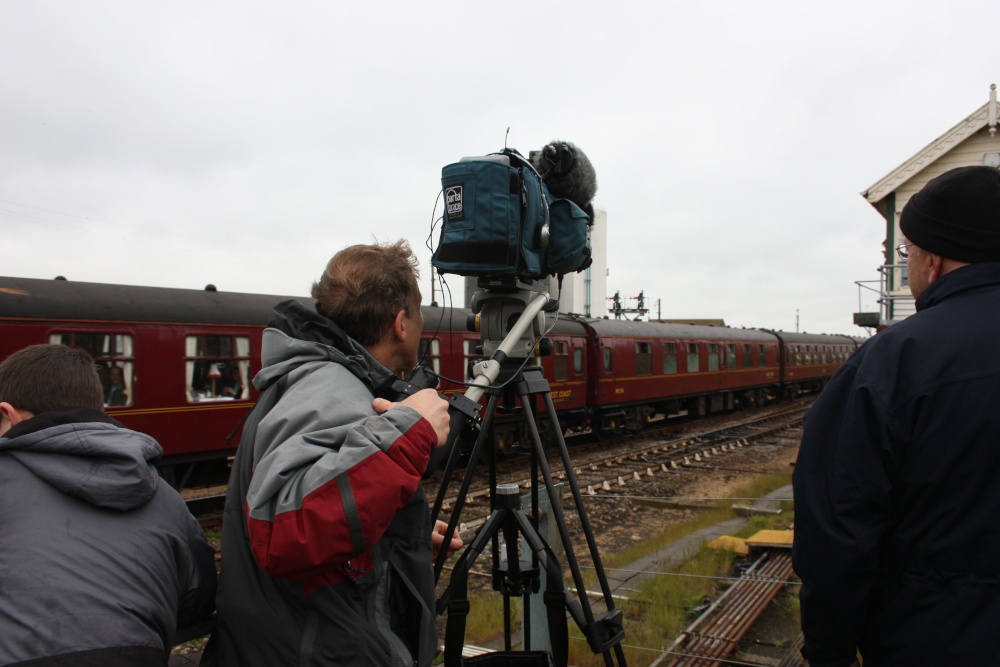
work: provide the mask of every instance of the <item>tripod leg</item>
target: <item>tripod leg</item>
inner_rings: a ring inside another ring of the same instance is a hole
[[[478,435],[470,456],[470,464],[463,479],[455,505],[452,509],[443,543],[447,545],[452,535],[456,533],[466,496],[472,483],[472,479],[475,469],[474,463],[481,454],[491,428],[496,404],[498,398],[495,394],[490,396],[482,427]],[[431,514],[431,522],[434,526],[440,514],[450,481],[459,453],[459,443],[456,443],[448,462]],[[439,553],[434,565],[434,573],[436,583],[439,579],[448,555],[447,548],[442,548]]]
[[[571,570],[577,593],[577,604],[569,605],[569,611],[587,638],[593,652],[597,654],[603,654],[607,664],[612,665],[610,651],[613,647],[620,662],[624,666],[624,654],[620,644],[624,636],[621,612],[615,609],[614,604],[582,499],[548,387],[540,368],[525,369],[524,379],[518,386],[527,425],[531,434],[534,456],[543,477],[563,543],[567,562]],[[534,418],[533,406],[529,397],[534,394],[539,394],[543,396],[555,439],[566,471],[566,476],[572,490],[574,500],[603,592],[607,611],[596,619],[593,612],[575,553],[572,547],[563,513]]]

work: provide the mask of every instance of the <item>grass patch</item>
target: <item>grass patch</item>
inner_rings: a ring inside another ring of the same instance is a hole
[[[685,521],[669,525],[646,540],[631,545],[618,552],[610,554],[600,554],[605,571],[625,567],[639,559],[657,551],[700,529],[720,522],[735,516],[731,501],[719,501],[713,506],[707,506]],[[735,489],[731,496],[738,498],[758,498],[791,483],[791,474],[782,472],[761,475]],[[778,516],[787,526],[792,523],[783,518],[791,509],[792,505],[791,501],[781,501],[780,507],[784,512]],[[588,586],[596,582],[596,572],[588,570],[583,575]],[[764,517],[751,517],[752,525],[760,525],[759,519]],[[741,537],[753,535],[752,531],[746,535],[737,535]]]
[[[466,625],[466,642],[475,645],[483,645],[503,637],[504,621],[503,596],[499,592],[492,591],[474,594],[469,597],[471,606]],[[511,616],[512,638],[515,642],[520,641],[521,599],[511,598]]]
[[[708,577],[727,576],[736,557],[732,552],[714,550],[703,547],[697,555],[676,569],[676,573],[690,576],[659,576],[652,579],[637,592],[632,594],[632,600],[620,604],[625,619],[626,645],[664,650],[698,614],[697,608],[713,597],[725,583]],[[580,667],[604,666],[603,656],[592,654],[578,628],[571,624],[570,635],[579,641],[571,641],[571,663]],[[624,648],[627,664],[648,664],[656,655],[649,650]]]

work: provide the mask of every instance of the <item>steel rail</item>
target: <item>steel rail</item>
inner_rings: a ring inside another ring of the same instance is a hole
[[[727,663],[727,658],[738,649],[739,643],[777,594],[792,571],[790,554],[783,550],[769,549],[764,552],[742,576],[713,604],[681,634],[654,665],[673,654],[682,654],[668,663],[667,667],[716,667]]]

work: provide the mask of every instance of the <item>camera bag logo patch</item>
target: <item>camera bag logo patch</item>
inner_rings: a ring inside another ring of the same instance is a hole
[[[447,211],[447,219],[450,221],[464,220],[463,195],[463,185],[454,185],[446,188],[445,192]]]

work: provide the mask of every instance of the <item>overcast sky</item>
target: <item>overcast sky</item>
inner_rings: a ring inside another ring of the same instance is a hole
[[[596,207],[608,211],[608,294],[644,295],[666,317],[722,317],[731,325],[783,328],[813,332],[864,333],[850,323],[860,301],[855,281],[877,279],[885,222],[859,194],[988,100],[989,84],[1000,81],[1000,2],[910,1],[555,2],[370,2],[1,0],[0,10],[0,275],[197,288],[211,282],[228,291],[305,295],[332,253],[349,244],[406,238],[420,255],[425,303],[430,301],[429,237],[443,166],[464,156],[498,151],[507,143],[525,153],[559,137],[585,149],[599,174]]]

